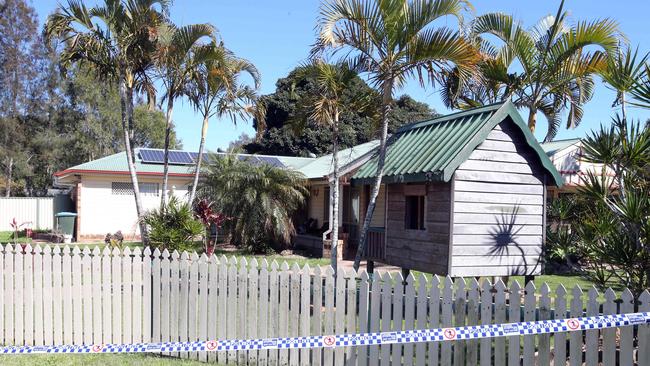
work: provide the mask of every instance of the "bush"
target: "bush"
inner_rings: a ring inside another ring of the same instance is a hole
[[[121,231],[119,230],[113,234],[109,233],[107,233],[104,240],[105,244],[110,245],[110,247],[116,247],[121,249],[123,243],[124,237]]]
[[[203,227],[200,221],[196,220],[193,216],[192,210],[189,204],[180,202],[176,197],[172,196],[166,206],[151,211],[146,214],[143,219],[146,225],[148,226],[151,245],[161,250],[168,249],[169,251],[178,250],[195,250],[194,239],[203,233]]]

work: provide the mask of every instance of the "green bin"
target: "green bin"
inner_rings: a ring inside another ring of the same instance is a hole
[[[61,231],[65,236],[71,238],[74,232],[75,222],[77,214],[73,212],[60,212],[55,215],[57,223],[57,229]]]

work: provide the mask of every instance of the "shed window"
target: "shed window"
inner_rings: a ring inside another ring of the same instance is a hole
[[[134,195],[132,183],[124,182],[112,182],[112,195]],[[141,194],[147,196],[159,196],[159,183],[139,183],[140,191]]]
[[[425,196],[421,195],[407,195],[406,198],[405,223],[405,228],[411,230],[424,230],[424,223],[425,201]]]

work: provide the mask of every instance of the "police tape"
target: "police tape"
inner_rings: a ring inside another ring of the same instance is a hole
[[[232,340],[216,340],[189,342],[176,342],[120,344],[69,345],[55,346],[12,346],[0,347],[0,354],[9,354],[106,353],[148,353],[171,352],[216,351],[232,351],[309,348],[325,348],[378,345],[400,343],[436,342],[512,336],[533,335],[600,329],[616,327],[650,324],[650,312],[633,313],[523,322],[418,330],[334,335],[272,338],[264,339]]]

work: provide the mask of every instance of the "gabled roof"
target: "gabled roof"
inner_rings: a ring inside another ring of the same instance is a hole
[[[350,148],[341,150],[338,154],[339,162],[339,167],[342,171],[347,166],[375,150],[379,145],[379,140],[374,140],[369,142],[354,146]],[[332,154],[328,154],[317,158],[300,168],[298,170],[304,174],[309,179],[324,178],[332,173]]]
[[[561,187],[563,180],[511,102],[494,104],[447,115],[430,120],[411,124],[402,127],[389,139],[386,155],[383,182],[389,183],[437,181],[449,182],[458,166],[464,162],[475,148],[484,141],[497,124],[509,117],[524,135],[526,142],[534,152],[540,164],[554,180],[554,184]],[[372,182],[376,174],[378,157],[376,156],[360,168],[353,178],[354,183],[368,184]]]
[[[573,139],[557,140],[549,142],[542,143],[541,146],[545,153],[550,157],[554,156],[558,152],[576,144],[582,140],[579,138],[575,138]]]

